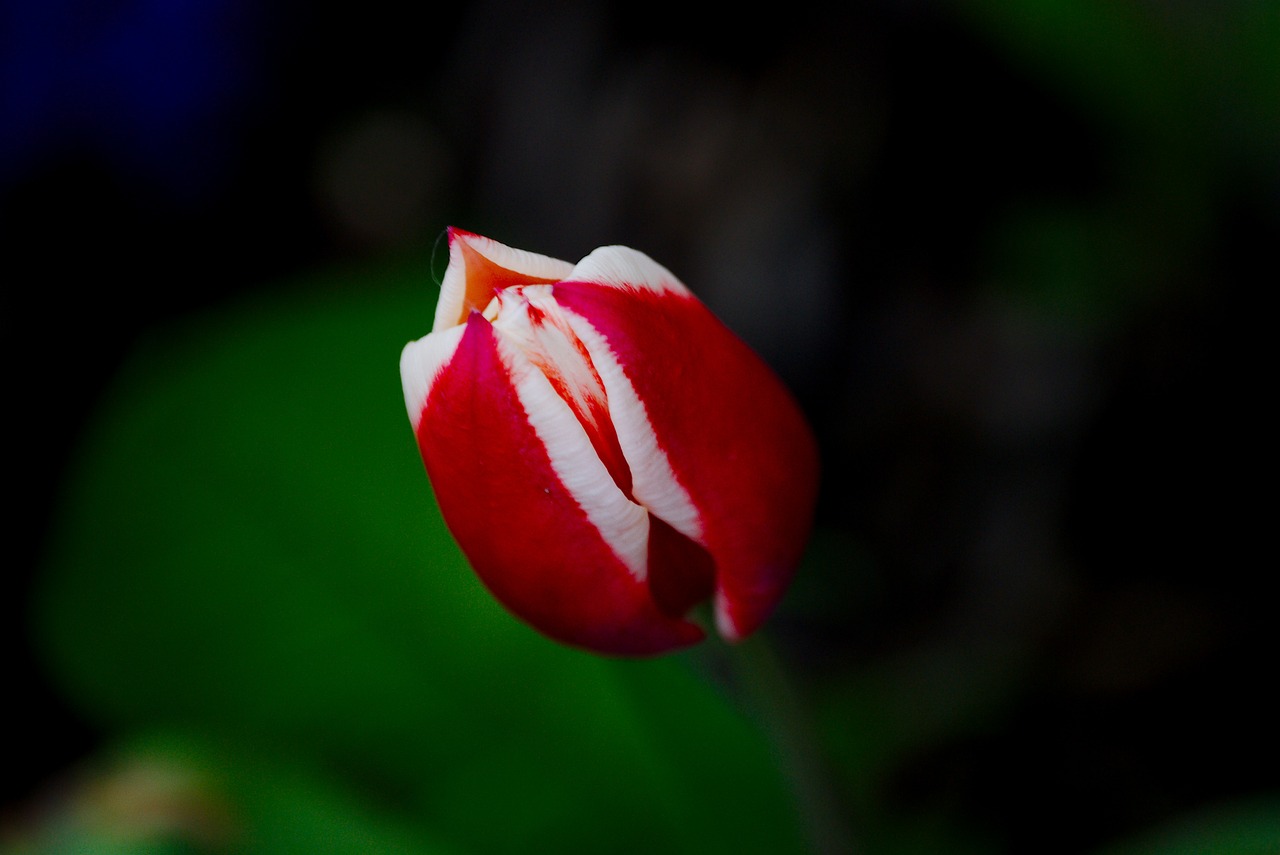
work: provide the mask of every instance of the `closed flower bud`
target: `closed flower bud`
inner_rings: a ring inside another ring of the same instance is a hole
[[[712,601],[717,630],[736,642],[760,627],[786,591],[809,535],[818,478],[816,444],[798,406],[771,370],[667,270],[636,250],[615,246],[597,249],[576,265],[509,247],[458,229],[449,229],[449,258],[431,333],[403,349],[401,371],[408,414],[444,519],[478,576],[501,603],[535,628],[565,643],[607,654],[648,655],[684,647],[703,639],[703,629],[688,616],[695,605]]]

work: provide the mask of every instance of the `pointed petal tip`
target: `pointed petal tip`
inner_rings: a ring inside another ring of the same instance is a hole
[[[446,234],[447,240],[450,245],[459,240],[466,241],[470,241],[478,238],[482,240],[487,240],[477,233],[452,225],[446,227]]]
[[[741,642],[748,634],[741,631],[734,620],[729,603],[723,592],[718,591],[715,596],[714,605],[714,619],[717,632],[727,642],[734,644]]]
[[[463,323],[470,309],[483,310],[498,291],[513,285],[556,282],[572,270],[572,265],[567,262],[511,247],[475,233],[450,225],[446,230],[449,244],[449,261],[440,283],[440,295],[437,303],[432,330],[438,331]]]
[[[714,620],[717,632],[724,641],[730,644],[742,643],[756,633],[772,614],[774,610],[773,606],[760,603],[733,603],[722,589],[717,591],[714,597]]]

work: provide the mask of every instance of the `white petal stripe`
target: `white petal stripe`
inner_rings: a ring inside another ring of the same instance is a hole
[[[588,352],[605,388],[609,411],[621,449],[632,473],[632,494],[638,502],[679,532],[705,546],[700,515],[688,492],[679,482],[667,456],[660,446],[645,407],[614,353],[602,335],[582,316],[561,306],[563,315]]]
[[[619,488],[596,452],[585,430],[565,401],[558,395],[548,380],[500,329],[495,328],[500,354],[507,367],[519,400],[534,430],[546,449],[554,472],[611,549],[639,581],[646,579],[649,524],[647,509],[631,501]]]
[[[403,388],[407,410],[413,429],[417,431],[431,387],[439,373],[451,359],[459,344],[467,326],[463,325],[430,334],[406,345],[402,351],[400,367]]]

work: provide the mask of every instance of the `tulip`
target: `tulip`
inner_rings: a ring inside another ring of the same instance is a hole
[[[716,628],[732,643],[755,631],[775,608],[792,578],[810,532],[818,478],[816,442],[796,403],[773,372],[670,272],[637,250],[619,246],[599,247],[575,266],[454,228],[448,230],[449,256],[431,333],[404,347],[401,372],[408,414],[443,518],[480,579],[502,604],[542,633],[571,645],[610,655],[651,655],[695,644],[705,635],[690,613],[711,600]]]

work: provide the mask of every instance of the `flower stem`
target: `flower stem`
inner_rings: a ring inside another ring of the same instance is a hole
[[[847,819],[832,785],[830,775],[822,760],[809,715],[782,661],[761,632],[745,641],[724,647],[746,702],[771,740],[784,774],[789,782],[813,852],[819,855],[851,855],[857,851]]]

